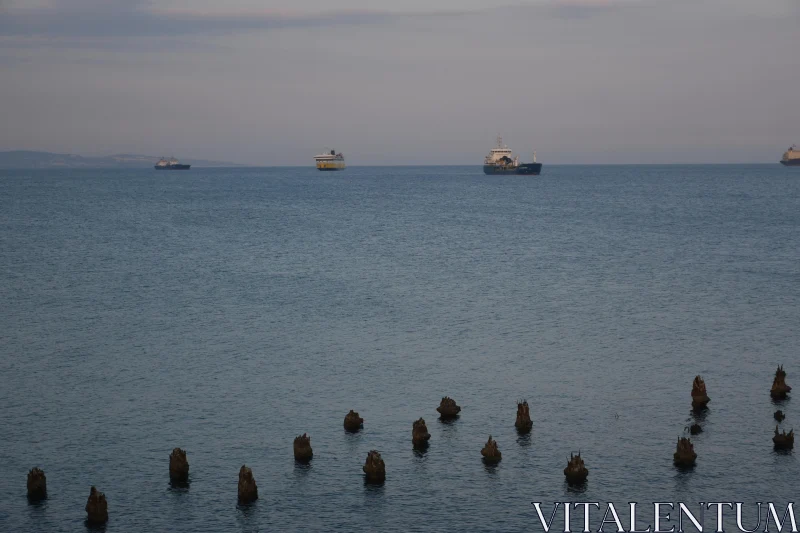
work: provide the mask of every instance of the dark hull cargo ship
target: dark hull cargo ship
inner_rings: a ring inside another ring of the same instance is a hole
[[[169,160],[163,158],[153,167],[157,170],[189,170],[191,165],[187,164],[180,164],[176,159],[172,158]]]
[[[535,162],[535,154],[534,157],[534,162],[530,163],[521,163],[517,169],[517,174],[526,175],[539,175],[543,164]]]
[[[518,156],[512,158],[512,150],[503,144],[502,137],[497,137],[497,144],[484,159],[483,170],[485,175],[507,174],[530,175],[540,175],[543,164],[536,162],[536,156],[534,151],[533,163],[520,163]]]

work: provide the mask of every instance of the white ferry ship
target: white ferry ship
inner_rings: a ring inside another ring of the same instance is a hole
[[[335,150],[331,150],[329,153],[325,153],[315,156],[316,168],[321,171],[333,171],[344,170],[346,167],[343,154],[339,153],[337,154]]]
[[[796,145],[792,145],[783,155],[781,163],[786,166],[800,166],[800,150]]]

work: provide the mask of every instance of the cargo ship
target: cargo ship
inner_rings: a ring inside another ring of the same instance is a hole
[[[335,150],[331,150],[328,154],[328,152],[315,156],[314,158],[316,162],[316,168],[321,171],[333,171],[344,170],[346,167],[343,154],[341,153],[337,154]]]
[[[532,163],[520,163],[518,156],[514,156],[511,149],[504,145],[502,137],[498,136],[497,140],[497,144],[484,159],[483,170],[485,175],[504,174],[539,175],[543,164],[536,162],[535,151]]]
[[[161,158],[155,166],[154,168],[157,170],[189,170],[191,165],[187,164],[181,164],[174,157],[168,160],[165,158]]]
[[[786,166],[800,166],[800,149],[798,149],[796,145],[792,145],[783,155],[783,157],[780,163]]]

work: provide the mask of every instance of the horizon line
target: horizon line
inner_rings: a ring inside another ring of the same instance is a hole
[[[738,162],[718,163],[711,162],[627,163],[547,163],[547,167],[576,167],[580,166],[591,167],[632,166],[753,166],[780,165],[780,162],[761,161],[763,162]],[[150,167],[138,166],[123,167],[117,166],[52,166],[42,166],[0,167],[0,170],[151,170]],[[193,168],[212,169],[259,169],[282,168],[317,170],[315,166],[303,165],[238,164],[224,165],[196,165],[191,163],[191,157],[185,160],[189,161]],[[370,164],[348,165],[347,168],[409,168],[424,167],[451,168],[482,167],[482,164]]]

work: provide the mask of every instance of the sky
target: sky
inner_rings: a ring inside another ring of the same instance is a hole
[[[309,165],[324,148],[344,152],[348,165],[439,164],[480,164],[498,135],[526,162],[534,150],[545,164],[776,162],[789,144],[800,143],[800,0],[342,0],[0,0],[0,150],[40,150],[88,155],[131,153],[222,160],[255,165]]]

